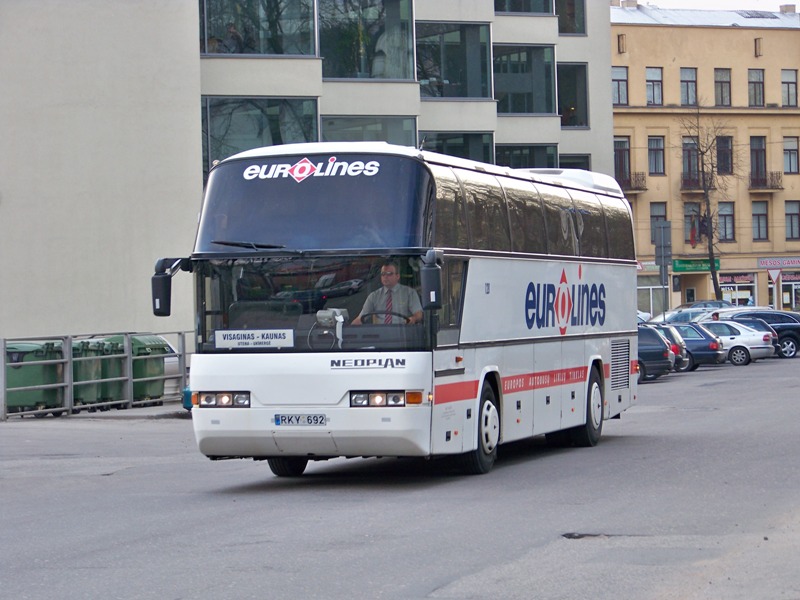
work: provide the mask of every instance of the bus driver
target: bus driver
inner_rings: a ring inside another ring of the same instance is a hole
[[[380,272],[382,287],[373,291],[369,294],[359,315],[352,321],[352,325],[360,325],[365,317],[374,323],[391,324],[411,324],[418,323],[423,319],[423,314],[420,300],[415,290],[399,283],[400,276],[398,266],[396,262],[389,260],[382,264]]]

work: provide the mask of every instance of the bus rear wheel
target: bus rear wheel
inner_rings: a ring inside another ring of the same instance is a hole
[[[601,436],[603,424],[604,408],[604,399],[600,376],[596,368],[592,368],[587,388],[586,415],[586,421],[584,425],[571,429],[573,445],[581,447],[591,447],[597,444]]]
[[[481,392],[478,419],[477,445],[474,450],[463,455],[462,462],[465,472],[469,474],[485,474],[491,470],[497,457],[497,448],[500,437],[500,416],[494,391],[490,385],[485,384]]]
[[[308,460],[303,458],[268,458],[268,464],[273,474],[279,477],[298,477],[302,475],[307,465]]]

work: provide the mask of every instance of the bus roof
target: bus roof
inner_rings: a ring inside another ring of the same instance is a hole
[[[425,162],[461,168],[491,174],[515,177],[560,187],[584,189],[592,192],[623,197],[623,192],[614,178],[604,174],[577,169],[517,169],[441,154],[412,147],[395,145],[384,142],[314,142],[279,145],[257,148],[241,152],[225,159],[221,163],[242,159],[265,158],[292,155],[350,153],[395,155],[408,157]]]

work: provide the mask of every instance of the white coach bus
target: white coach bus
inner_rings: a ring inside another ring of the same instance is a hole
[[[190,378],[194,404],[192,419],[199,450],[212,460],[242,458],[265,460],[277,476],[300,476],[310,461],[342,457],[437,457],[456,454],[468,473],[486,473],[492,468],[500,445],[545,433],[548,443],[593,447],[599,440],[604,420],[616,417],[635,401],[637,344],[635,260],[631,209],[612,178],[584,171],[521,171],[383,143],[317,143],[268,147],[240,153],[217,164],[210,172],[194,250],[190,258],[159,260],[152,280],[154,314],[170,314],[171,277],[180,270],[194,273],[197,332]],[[391,309],[381,303],[389,288],[395,299]]]

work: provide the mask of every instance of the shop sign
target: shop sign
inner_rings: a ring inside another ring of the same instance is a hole
[[[776,269],[796,268],[800,267],[800,257],[767,257],[763,258],[758,258],[758,268],[761,269]]]
[[[708,259],[674,259],[672,262],[672,268],[673,272],[696,272],[694,271],[706,272],[710,270],[710,264]],[[716,271],[720,269],[720,262],[718,258],[714,258],[714,263]]]
[[[719,274],[719,283],[724,285],[741,284],[752,284],[756,281],[753,273],[731,273],[729,274]]]

